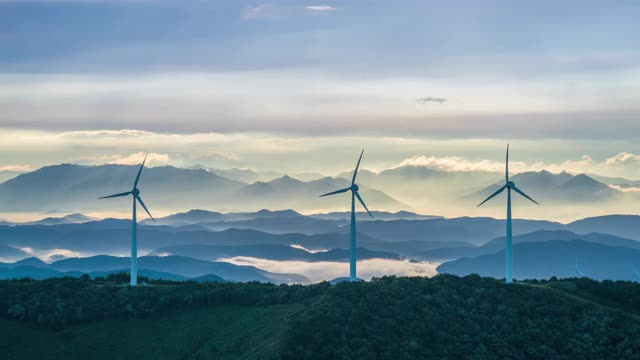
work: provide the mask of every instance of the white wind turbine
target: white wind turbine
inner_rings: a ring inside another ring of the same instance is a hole
[[[363,149],[354,172],[352,179],[351,186],[346,188],[321,195],[320,197],[322,197],[351,191],[351,216],[350,249],[350,281],[352,282],[357,280],[356,273],[356,222],[355,199],[356,197],[373,220],[373,215],[372,215],[358,192],[359,188],[355,182],[360,162],[364,153],[364,149]]]
[[[539,205],[537,202],[516,187],[515,183],[509,179],[508,162],[509,164],[509,145],[507,145],[506,155],[505,178],[505,184],[477,206],[479,207],[492,198],[499,194],[507,188],[507,208],[506,231],[506,283],[512,283],[512,230],[511,207],[511,192],[512,190],[516,192],[534,203]]]
[[[130,286],[137,286],[137,220],[136,215],[137,205],[138,201],[140,204],[155,223],[155,220],[148,210],[140,196],[140,192],[137,186],[147,157],[146,155],[140,167],[134,182],[133,189],[129,191],[99,198],[102,199],[120,197],[131,195],[133,200],[132,227],[131,259],[130,280]]]

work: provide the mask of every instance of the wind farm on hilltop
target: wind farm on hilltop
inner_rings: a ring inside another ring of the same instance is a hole
[[[477,207],[483,205],[506,190],[507,206],[506,220],[479,218],[449,218],[423,215],[411,212],[377,212],[378,220],[366,205],[356,181],[364,153],[363,149],[347,182],[327,180],[304,182],[285,176],[268,183],[257,182],[246,188],[258,186],[266,192],[273,183],[282,186],[285,194],[299,194],[311,201],[311,194],[294,189],[302,184],[302,188],[327,189],[322,198],[349,192],[351,196],[350,213],[304,214],[291,210],[225,213],[195,210],[158,219],[158,225],[140,195],[139,184],[148,156],[144,155],[135,175],[132,190],[99,198],[133,197],[132,220],[98,219],[78,214],[60,218],[50,217],[41,221],[20,224],[7,222],[5,230],[2,258],[18,260],[6,263],[2,278],[79,276],[84,272],[98,276],[123,270],[129,272],[130,286],[136,286],[138,278],[138,249],[142,247],[143,274],[160,279],[185,279],[211,276],[227,280],[238,279],[292,283],[306,283],[324,281],[338,282],[344,279],[345,261],[349,264],[349,281],[366,280],[385,275],[409,275],[432,276],[438,273],[469,274],[476,273],[505,279],[508,284],[514,280],[514,262],[516,279],[585,276],[579,268],[578,255],[589,263],[591,278],[636,280],[634,269],[638,261],[633,253],[640,250],[636,229],[640,230],[640,220],[635,216],[593,217],[566,224],[553,222],[512,219],[512,190],[537,206],[536,201],[517,186],[509,174],[509,148],[507,144],[504,171],[504,182],[485,199]],[[28,238],[29,226],[42,228],[43,224],[52,231],[44,231],[42,239]],[[6,183],[37,183],[36,173],[21,175]],[[357,228],[356,200],[361,204],[369,220],[362,218]],[[150,220],[138,224],[137,204],[142,206]],[[495,259],[504,251],[504,272],[495,271]],[[560,265],[574,258],[577,266],[573,272]],[[129,250],[129,270],[122,266],[125,259],[117,256]],[[546,264],[534,257],[545,251],[550,252],[544,258],[553,262]],[[131,240],[127,246],[124,230],[129,222]],[[98,185],[111,175],[106,173],[94,182]],[[359,263],[365,276],[358,278],[356,269]],[[172,191],[173,186],[160,188],[162,194]],[[65,166],[56,172],[63,172],[76,169]],[[93,183],[83,179],[81,183],[93,188]],[[337,184],[348,185],[337,190],[330,189]],[[58,238],[59,231],[57,227],[63,228],[65,234]],[[607,261],[615,261],[617,266],[606,266]],[[108,243],[94,241],[104,237]],[[162,201],[154,201],[155,206],[162,206]],[[91,242],[78,241],[87,236]],[[179,187],[191,187],[187,181]],[[528,251],[521,250],[526,246],[534,247]],[[514,261],[514,239],[517,255]],[[46,181],[58,182],[49,176]],[[246,273],[247,266],[255,269]],[[128,177],[123,171],[123,182]],[[150,177],[151,185],[157,179]],[[250,191],[242,188],[240,194]],[[399,181],[394,187],[404,185]]]

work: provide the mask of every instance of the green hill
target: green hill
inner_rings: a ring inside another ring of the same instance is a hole
[[[119,284],[115,276],[109,279],[67,278],[40,281],[24,280],[0,281],[0,351],[9,359],[240,359],[602,359],[640,359],[640,285],[632,282],[598,282],[586,279],[573,279],[524,282],[508,286],[498,280],[473,276],[461,277],[441,275],[430,279],[386,277],[369,282],[286,286],[256,283],[241,284],[150,281],[148,286],[133,289]]]

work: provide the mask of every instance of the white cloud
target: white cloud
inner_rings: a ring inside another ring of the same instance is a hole
[[[492,160],[470,160],[457,156],[446,156],[442,157],[432,156],[415,156],[402,160],[395,168],[405,166],[420,166],[427,167],[442,171],[474,172],[478,171],[493,172],[504,172],[505,168],[504,162]],[[564,171],[575,173],[591,172],[600,165],[604,165],[595,163],[591,157],[587,155],[583,155],[581,159],[576,161],[572,160],[568,160],[561,163],[544,163],[542,162],[530,163],[515,161],[510,161],[509,168],[511,173],[517,173],[529,171],[537,171],[546,170],[553,173],[559,173]]]
[[[219,259],[215,261],[229,262],[238,265],[247,265],[254,266],[267,271],[281,273],[295,273],[304,275],[314,282],[319,282],[325,280],[330,280],[341,277],[348,276],[349,268],[349,262],[315,262],[293,261],[279,261],[248,257],[235,257],[226,259]],[[428,277],[436,275],[436,267],[440,264],[425,262],[412,262],[408,260],[372,259],[358,261],[358,277],[369,280],[373,277],[380,277],[386,275],[411,276],[424,276]]]
[[[306,6],[305,9],[310,11],[323,12],[332,11],[336,10],[336,8],[332,6],[326,5],[309,5],[311,6]]]
[[[37,250],[30,247],[23,247],[19,249],[32,256],[36,257],[46,262],[51,262],[61,257],[65,258],[84,257],[94,255],[87,253],[82,253],[66,249],[59,249]]]
[[[129,137],[136,136],[145,136],[154,135],[154,133],[146,131],[129,129],[124,129],[120,130],[106,130],[84,131],[74,131],[62,133],[57,136],[64,137],[104,137],[125,136]]]
[[[271,16],[274,8],[273,4],[261,4],[263,5],[252,6],[246,7],[241,15],[245,19],[256,19],[263,18]]]
[[[396,167],[409,166],[416,166],[427,167],[443,171],[461,171],[465,172],[476,171],[480,171],[497,172],[504,171],[504,163],[502,163],[490,160],[470,161],[458,156],[448,156],[444,157],[428,156],[415,156],[404,160]],[[514,162],[511,166],[522,166],[523,164]]]
[[[606,164],[612,166],[618,166],[625,165],[631,163],[636,163],[640,161],[640,155],[636,155],[631,153],[623,152],[622,152],[613,157],[609,158],[606,160]]]
[[[617,190],[626,193],[640,193],[640,187],[636,187],[632,186],[628,187],[624,187],[619,185],[610,184],[609,187],[615,190]]]
[[[0,166],[0,171],[23,172],[25,172],[33,170],[32,169],[30,165],[7,165],[5,166]]]
[[[315,249],[317,250],[308,249],[298,244],[291,244],[290,247],[297,249],[303,250],[310,253],[317,253],[326,252],[329,250],[325,249]]]
[[[116,158],[108,162],[109,164],[132,165],[137,165],[142,163],[147,155],[146,165],[150,166],[152,165],[159,166],[163,165],[167,165],[171,163],[171,157],[167,154],[151,153],[147,154],[142,152],[139,152],[124,156],[117,155]]]

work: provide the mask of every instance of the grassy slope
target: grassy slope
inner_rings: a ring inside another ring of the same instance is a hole
[[[252,307],[224,306],[190,311],[155,319],[129,320],[109,320],[77,326],[67,330],[57,332],[19,322],[0,319],[0,351],[5,359],[146,359],[263,359],[279,352],[284,334],[289,328],[289,319],[301,309],[301,305],[277,305],[264,307]]]

